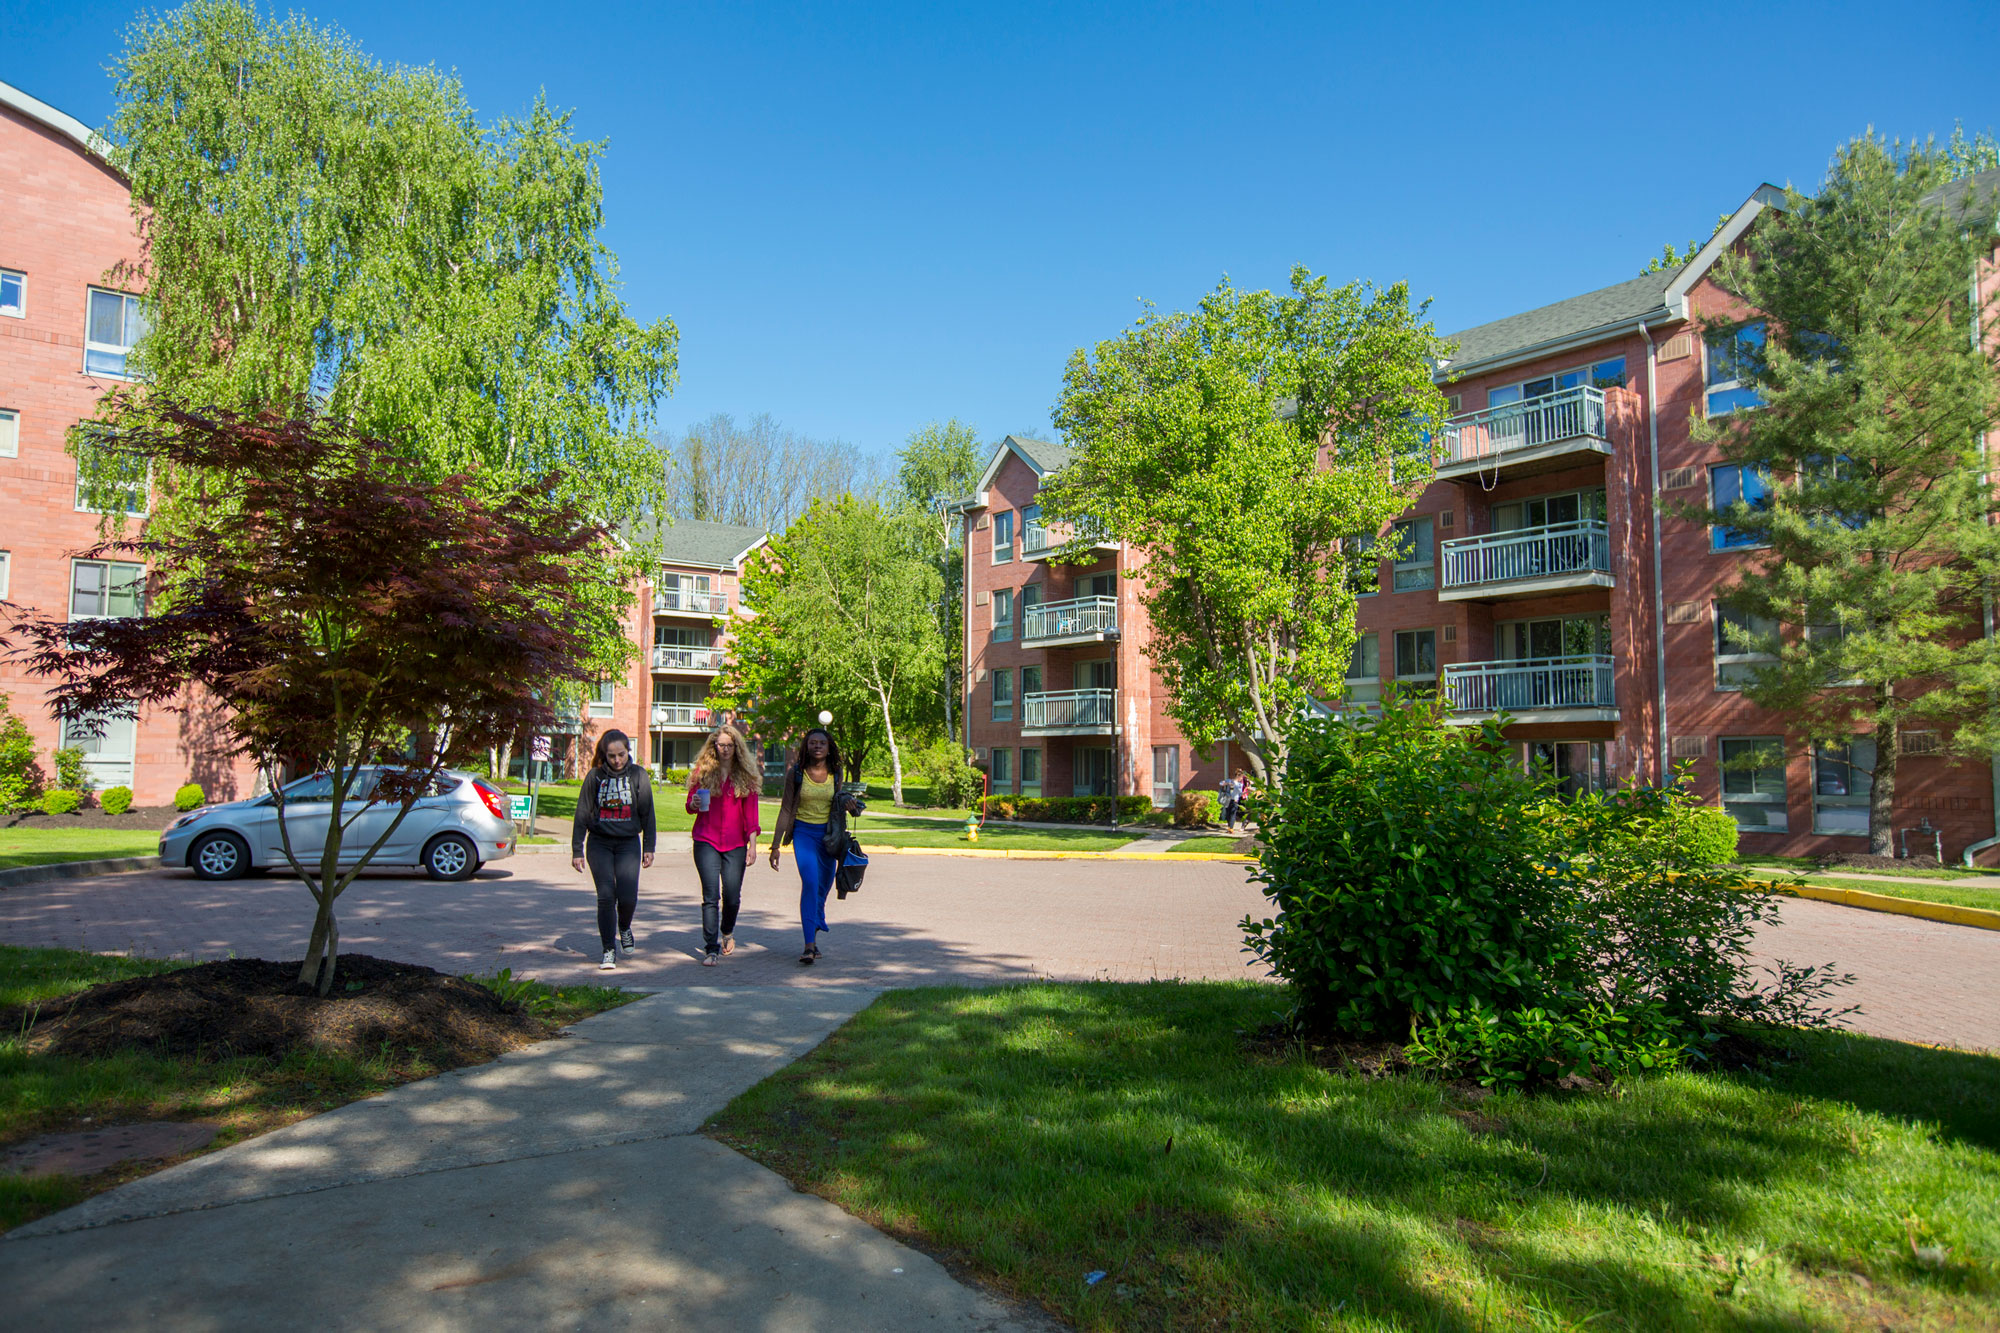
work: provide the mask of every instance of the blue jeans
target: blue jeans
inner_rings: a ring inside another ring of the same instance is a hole
[[[827,825],[795,822],[793,826],[793,850],[802,886],[800,909],[805,946],[814,946],[818,931],[830,929],[825,919],[824,904],[833,886],[835,869],[824,846]]]

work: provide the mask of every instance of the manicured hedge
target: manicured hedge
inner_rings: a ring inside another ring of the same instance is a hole
[[[1107,796],[1077,797],[1028,797],[999,794],[983,797],[983,810],[990,817],[1035,822],[1076,823],[1106,823],[1112,818],[1114,798]],[[1140,795],[1115,797],[1118,822],[1135,822],[1152,810],[1150,798]]]

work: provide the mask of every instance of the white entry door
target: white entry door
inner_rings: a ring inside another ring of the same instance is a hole
[[[1174,805],[1179,787],[1179,750],[1177,746],[1155,746],[1152,750],[1152,803],[1155,808],[1167,809]]]

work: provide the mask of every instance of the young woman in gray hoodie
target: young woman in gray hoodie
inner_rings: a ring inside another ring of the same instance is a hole
[[[629,956],[636,945],[630,928],[636,906],[640,868],[653,864],[657,829],[649,773],[631,759],[630,741],[620,730],[610,729],[598,739],[591,768],[581,783],[572,832],[573,869],[580,874],[588,866],[596,889],[599,932],[603,948],[600,970],[615,969],[617,948],[622,947]]]

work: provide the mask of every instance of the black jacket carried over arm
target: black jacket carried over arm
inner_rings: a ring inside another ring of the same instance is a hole
[[[650,776],[644,767],[629,761],[622,770],[593,768],[584,776],[579,793],[572,831],[572,856],[583,856],[586,833],[594,831],[603,836],[620,838],[643,836],[642,850],[650,854],[656,847],[656,822]]]

